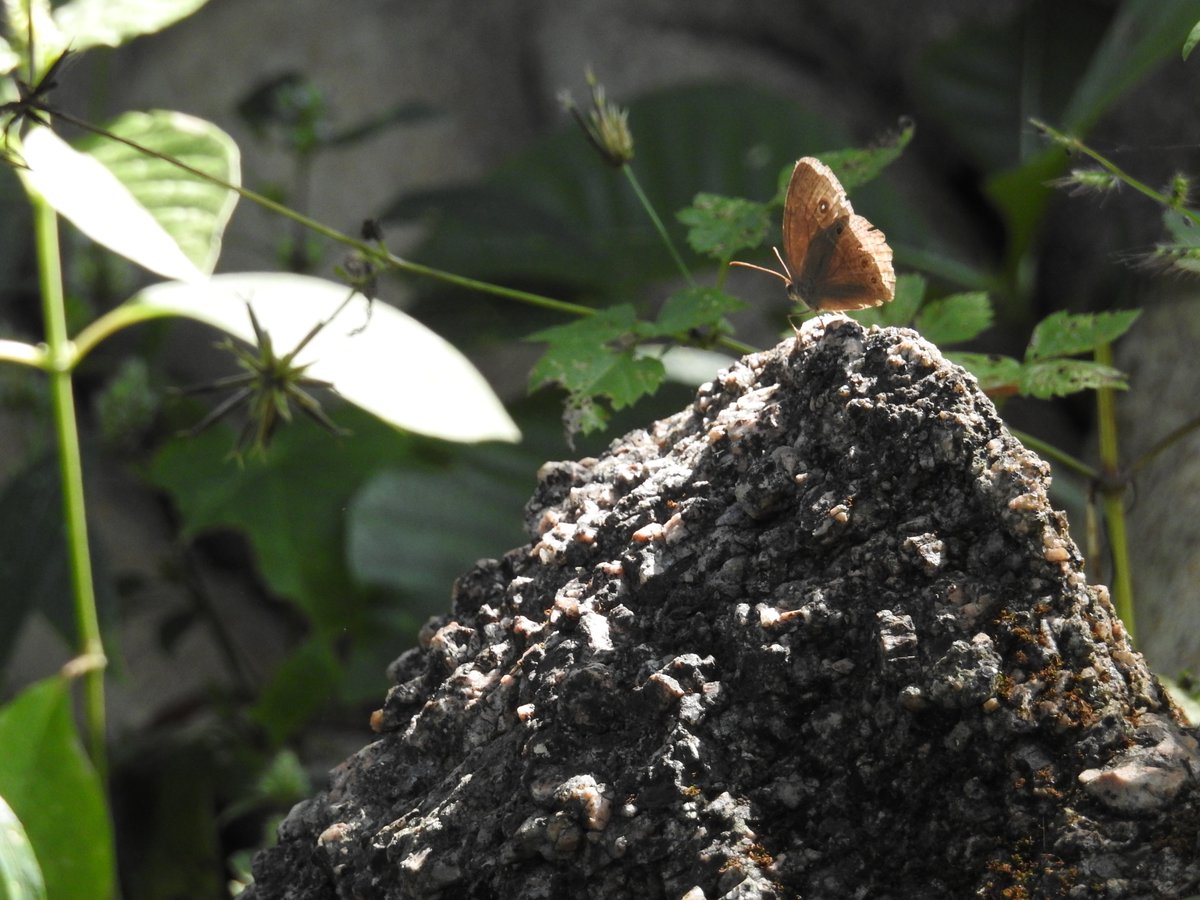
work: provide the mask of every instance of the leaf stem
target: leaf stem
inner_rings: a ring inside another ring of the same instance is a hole
[[[1097,389],[1098,443],[1103,476],[1100,485],[1113,566],[1113,599],[1115,607],[1131,639],[1135,636],[1134,604],[1124,506],[1125,481],[1121,476],[1118,438],[1115,408],[1115,395],[1112,388],[1102,387]],[[1111,343],[1103,342],[1094,349],[1094,359],[1099,365],[1112,366]]]
[[[1053,445],[1041,440],[1030,434],[1013,428],[1009,428],[1010,433],[1028,447],[1034,450],[1042,456],[1050,458],[1089,480],[1095,480],[1099,478],[1099,472],[1093,467]]]
[[[1132,176],[1077,138],[1056,130],[1038,119],[1029,119],[1030,123],[1037,129],[1045,133],[1056,143],[1070,151],[1081,153],[1097,163],[1111,174],[1131,187],[1165,208],[1170,209],[1189,219],[1193,225],[1200,225],[1200,214],[1180,204],[1174,203],[1165,195]]]
[[[40,286],[46,339],[46,364],[57,445],[69,569],[75,608],[75,619],[79,634],[79,657],[90,660],[89,665],[81,667],[84,686],[84,711],[92,760],[103,784],[107,781],[104,681],[104,651],[97,612],[87,530],[81,456],[71,374],[74,353],[67,335],[63,285],[56,213],[41,197],[31,192]]]
[[[662,221],[642,189],[638,180],[630,165],[625,164],[621,168],[647,214],[651,220],[688,285],[695,288],[694,279],[670,237]]]

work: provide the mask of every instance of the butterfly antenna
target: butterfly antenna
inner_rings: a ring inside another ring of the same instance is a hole
[[[777,247],[774,247],[773,250],[779,262],[783,269],[783,273],[775,270],[754,264],[740,261],[731,261],[728,265],[747,268],[763,272],[769,274],[790,284],[793,280],[790,272]]]

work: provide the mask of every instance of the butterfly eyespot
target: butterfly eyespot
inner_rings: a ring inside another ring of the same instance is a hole
[[[828,212],[830,206],[827,200],[820,200],[818,206],[819,213],[823,215]]]

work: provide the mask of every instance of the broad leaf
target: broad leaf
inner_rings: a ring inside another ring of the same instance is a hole
[[[23,826],[4,799],[0,795],[0,898],[7,900],[43,900],[46,896],[44,880],[38,862]]]
[[[76,736],[67,681],[57,676],[34,684],[0,710],[0,792],[20,820],[41,865],[47,896],[56,900],[89,900],[111,897],[114,886],[113,839],[100,783]]]
[[[55,21],[74,49],[80,50],[99,45],[117,47],[138,36],[157,32],[190,15],[203,6],[208,0],[71,0],[54,10]]]
[[[78,147],[100,161],[171,236],[185,254],[203,273],[212,273],[220,251],[222,234],[239,197],[236,193],[120,142],[90,134]],[[176,111],[130,112],[109,123],[106,130],[231,184],[240,184],[239,150],[231,137],[211,123]]]
[[[534,487],[533,475],[538,464],[526,449],[503,446],[472,449],[443,468],[387,469],[376,474],[356,493],[347,510],[347,559],[351,571],[361,583],[398,588],[408,596],[438,598],[446,605],[453,582],[480,558],[497,556],[530,539],[521,528],[520,510]]]
[[[203,274],[168,233],[113,174],[92,156],[74,150],[49,129],[37,125],[25,136],[20,153],[29,169],[17,169],[27,187],[41,196],[52,207],[92,239],[116,253],[164,277],[194,282],[203,280]]]
[[[412,318],[381,301],[370,303],[359,295],[338,312],[349,293],[347,286],[312,277],[291,274],[249,273],[216,276],[204,285],[158,284],[139,293],[129,303],[147,306],[163,315],[184,315],[204,322],[250,343],[255,337],[246,306],[250,303],[279,355],[289,353],[318,323],[327,322],[294,361],[300,364],[310,362],[306,375],[332,383],[341,397],[397,427],[452,441],[519,440],[519,430],[481,374],[455,347]]]

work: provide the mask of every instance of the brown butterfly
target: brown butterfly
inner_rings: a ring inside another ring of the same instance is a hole
[[[883,233],[862,216],[855,214],[844,189],[832,171],[816,158],[804,157],[796,163],[787,190],[783,215],[784,256],[774,248],[784,273],[736,260],[730,264],[759,270],[780,278],[785,282],[789,298],[816,310],[851,310],[880,305],[894,298],[896,280],[892,262],[892,251]]]

